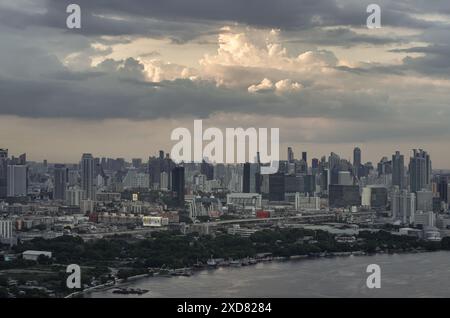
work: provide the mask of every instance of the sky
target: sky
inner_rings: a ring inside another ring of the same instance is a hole
[[[377,162],[384,156],[390,157],[397,149],[409,157],[412,148],[421,148],[430,152],[434,168],[450,168],[450,2],[446,0],[370,0],[164,0],[97,0],[0,0],[0,148],[8,148],[12,156],[26,152],[30,161],[47,159],[51,162],[77,162],[85,151],[101,157],[147,158],[161,149],[168,151],[176,143],[170,140],[171,131],[178,127],[193,128],[194,119],[202,119],[204,127],[233,128],[280,128],[280,158],[286,158],[286,147],[292,146],[297,159],[304,150],[312,158],[335,152],[349,159],[355,146],[362,148],[363,161]],[[366,27],[367,7],[372,2],[381,7],[381,28],[370,29]],[[81,7],[81,29],[68,29],[66,8],[72,2]]]

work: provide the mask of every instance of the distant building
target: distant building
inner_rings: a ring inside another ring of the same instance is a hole
[[[424,190],[420,190],[416,192],[416,210],[425,212],[432,211],[433,211],[433,193],[432,191]]]
[[[401,152],[397,151],[396,152],[392,157],[392,185],[394,186],[398,186],[400,190],[404,189],[405,188],[404,175],[405,175],[404,170],[404,156],[399,153]]]
[[[338,184],[341,185],[353,185],[353,179],[351,175],[350,171],[339,171],[338,174]]]
[[[227,194],[227,205],[231,205],[244,208],[251,207],[257,209],[261,208],[262,199],[262,195],[257,193],[230,193],[232,194]]]
[[[133,188],[149,188],[150,180],[149,174],[140,172],[136,169],[129,169],[122,182],[123,186],[124,189]]]
[[[435,227],[436,221],[436,214],[431,211],[429,212],[425,212],[417,213],[414,218],[414,225],[418,226],[422,226],[423,228],[428,227]]]
[[[413,155],[410,159],[409,167],[410,191],[414,193],[423,189],[430,189],[431,185],[431,176],[432,166],[429,154],[425,151],[421,149],[418,150],[414,149],[413,151]]]
[[[414,223],[416,208],[416,197],[414,193],[411,193],[405,190],[399,190],[398,188],[394,188],[393,192],[391,194],[391,213],[394,221],[399,221],[403,224],[407,224]]]
[[[0,199],[2,198],[6,198],[7,196],[7,175],[8,155],[8,149],[1,149],[0,147]]]
[[[83,199],[91,200],[95,199],[94,175],[94,159],[92,154],[85,153],[87,154],[83,154],[81,161],[81,179],[83,194]]]
[[[361,197],[359,191],[359,186],[355,185],[347,185],[329,184],[329,208],[347,208],[353,206],[361,206]]]
[[[67,205],[74,206],[80,206],[81,200],[83,200],[84,191],[78,187],[76,185],[75,187],[71,187],[66,190],[65,201]]]
[[[172,180],[171,184],[172,188],[172,192],[176,193],[176,198],[179,206],[180,206],[184,205],[185,187],[185,168],[180,166],[181,167],[175,167],[172,171]]]
[[[0,239],[11,239],[13,236],[13,225],[12,220],[8,219],[0,219]]]
[[[275,173],[277,174],[273,174],[269,175],[269,200],[272,201],[284,201],[285,197],[285,178],[284,174],[280,173]]]
[[[28,167],[24,165],[7,165],[7,197],[23,197],[27,195],[28,171]]]
[[[50,258],[52,257],[52,253],[47,251],[42,251],[27,250],[22,253],[23,260],[24,259],[26,260],[37,261],[40,255],[45,256]]]
[[[369,187],[364,187],[362,193],[362,200],[361,204],[366,207],[373,208],[386,208],[386,207],[388,203],[388,191],[386,187],[380,186],[367,186]]]
[[[68,180],[68,168],[64,165],[57,164],[54,168],[54,182],[53,199],[56,200],[63,200],[65,199],[66,191]]]
[[[306,196],[299,194],[301,193],[296,193],[295,196],[295,209],[296,211],[305,210],[320,210],[320,199],[319,197],[311,196]]]

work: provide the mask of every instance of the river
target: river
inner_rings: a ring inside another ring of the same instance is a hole
[[[312,259],[278,262],[261,263],[252,266],[236,268],[227,267],[214,270],[205,270],[197,272],[192,277],[153,277],[145,278],[125,284],[124,287],[131,287],[151,290],[150,292],[141,296],[111,294],[112,289],[93,292],[87,296],[96,298],[125,297],[170,297],[190,298],[203,297],[343,297],[450,297],[450,252],[441,251],[429,253],[358,256]],[[370,289],[366,287],[366,280],[370,273],[366,273],[366,269],[369,264],[378,264],[381,268],[381,289]]]

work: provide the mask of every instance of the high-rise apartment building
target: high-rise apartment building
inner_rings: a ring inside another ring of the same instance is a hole
[[[81,164],[81,182],[83,193],[83,198],[86,200],[95,200],[94,174],[94,159],[92,154],[86,153],[82,155]]]

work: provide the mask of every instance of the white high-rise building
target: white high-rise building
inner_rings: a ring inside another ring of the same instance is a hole
[[[149,174],[145,173],[141,173],[134,169],[129,169],[122,183],[124,188],[149,188],[150,178]]]
[[[404,224],[414,223],[414,219],[416,210],[416,197],[414,193],[410,193],[405,190],[400,190],[396,187],[392,193],[391,204],[391,208],[392,216],[394,220],[402,222]]]
[[[369,187],[364,187],[362,191],[361,200],[361,205],[364,207],[370,207],[371,205],[371,188]]]
[[[11,220],[7,219],[0,219],[0,239],[11,239],[13,235],[13,225]]]
[[[81,201],[83,198],[83,190],[78,187],[70,187],[70,188],[66,190],[66,204],[70,205],[71,206],[80,206]]]
[[[83,154],[81,161],[81,179],[83,194],[84,199],[88,199],[92,200],[95,199],[94,175],[94,159],[92,154]]]

